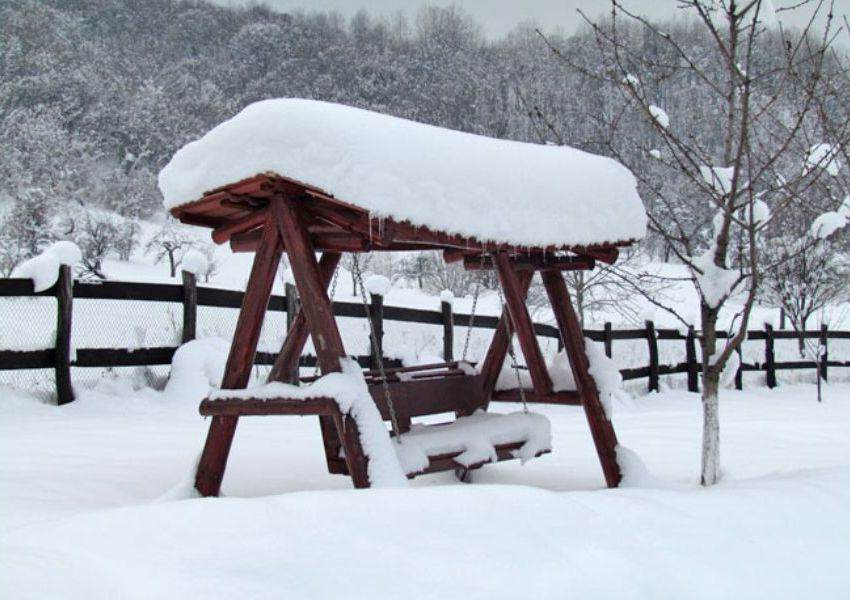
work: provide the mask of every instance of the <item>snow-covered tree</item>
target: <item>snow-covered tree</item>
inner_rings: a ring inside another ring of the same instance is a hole
[[[847,251],[846,241],[839,239],[813,240],[808,236],[796,234],[774,236],[766,243],[765,254],[767,261],[772,267],[764,270],[763,300],[784,310],[794,330],[800,333],[805,331],[811,317],[831,304],[843,301],[850,293],[850,255]],[[806,348],[802,334],[798,339],[798,345],[801,356],[805,356]]]
[[[185,252],[195,245],[195,239],[182,227],[169,217],[164,224],[149,241],[146,246],[146,253],[153,254],[156,264],[164,259],[168,261],[170,277],[175,277],[180,260]]]
[[[825,151],[810,161],[802,150],[807,134],[824,133],[814,97],[827,92],[822,82],[847,71],[846,65],[829,51],[833,33],[829,16],[822,36],[815,35],[812,24],[799,34],[771,28],[776,16],[768,13],[769,2],[682,0],[678,3],[693,19],[683,30],[669,32],[623,6],[620,0],[611,0],[611,17],[603,23],[589,21],[596,45],[597,64],[590,67],[549,43],[562,64],[610,90],[603,103],[593,106],[592,118],[601,124],[599,144],[634,171],[646,199],[651,231],[687,269],[700,302],[704,428],[701,476],[703,485],[713,485],[720,476],[718,398],[721,374],[730,358],[746,338],[748,321],[768,265],[761,240],[771,222],[789,208],[800,209],[805,192],[827,173],[834,155]],[[719,337],[719,316],[734,296],[736,314],[727,328],[728,337]],[[834,128],[830,146],[842,147],[850,141],[850,133]],[[675,307],[665,306],[687,326],[691,323]],[[545,115],[537,119],[546,125]]]
[[[106,279],[107,277],[103,270],[103,260],[110,255],[120,255],[135,245],[134,239],[137,234],[137,227],[135,223],[126,220],[115,214],[100,210],[93,210],[81,208],[72,215],[63,220],[64,236],[75,242],[82,252],[79,274],[84,277],[94,277],[98,279]]]

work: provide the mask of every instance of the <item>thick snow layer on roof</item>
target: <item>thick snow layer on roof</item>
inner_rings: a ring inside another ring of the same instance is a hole
[[[568,147],[539,145],[496,139],[454,131],[341,105],[301,99],[274,99],[251,104],[236,116],[179,150],[159,175],[159,186],[167,209],[199,199],[206,191],[261,173],[271,172],[315,186],[345,201],[367,209],[376,217],[391,217],[438,230],[484,240],[524,245],[583,245],[643,238],[647,220],[632,173],[616,161]]]

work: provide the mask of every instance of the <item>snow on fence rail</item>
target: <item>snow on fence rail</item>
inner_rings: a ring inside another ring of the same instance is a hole
[[[74,400],[70,367],[128,367],[169,365],[178,346],[73,348],[73,299],[89,299],[119,301],[168,302],[182,305],[181,343],[196,338],[198,306],[237,309],[241,306],[243,292],[197,286],[194,275],[184,271],[182,284],[73,280],[70,267],[62,267],[57,284],[46,290],[35,293],[31,279],[0,278],[0,297],[56,297],[55,342],[53,346],[35,349],[10,349],[0,342],[0,371],[31,369],[54,369],[58,404],[63,404]],[[698,333],[691,328],[686,334],[674,329],[656,329],[653,321],[647,321],[644,328],[615,329],[607,322],[602,330],[584,330],[585,336],[604,345],[606,355],[612,357],[614,342],[620,340],[646,340],[648,365],[621,369],[623,380],[648,379],[648,391],[658,390],[661,375],[686,374],[688,390],[699,390]],[[454,326],[467,326],[471,315],[453,312],[451,301],[442,300],[440,310],[428,310],[384,305],[381,295],[372,294],[370,312],[378,339],[370,340],[383,355],[384,320],[442,326],[443,357],[447,362],[454,359]],[[791,331],[775,331],[769,324],[764,329],[748,331],[748,341],[764,340],[764,361],[740,362],[735,378],[736,388],[742,389],[744,372],[762,371],[768,387],[776,387],[778,370],[818,369],[821,377],[827,380],[829,367],[850,367],[850,361],[830,360],[827,351],[823,352],[819,360],[776,361],[774,347],[775,341],[797,339],[798,333]],[[684,360],[675,364],[660,364],[658,348],[659,341],[682,341],[684,348]],[[292,284],[287,284],[286,296],[274,295],[269,300],[269,312],[287,313],[287,327],[294,311],[288,311],[290,300],[297,307],[297,295]],[[817,339],[826,351],[829,339],[850,340],[850,331],[830,331],[824,325],[820,330],[803,332],[804,339]],[[367,316],[363,304],[337,301],[332,304],[335,316],[363,319]],[[537,336],[556,339],[560,351],[561,345],[557,328],[548,324],[534,323]],[[476,315],[473,328],[495,329],[499,320],[496,316]],[[275,353],[258,351],[254,362],[259,365],[273,365]],[[355,357],[364,368],[375,368],[371,354]],[[301,357],[301,367],[314,367],[316,362],[315,356]],[[387,366],[401,366],[399,359],[385,359]]]

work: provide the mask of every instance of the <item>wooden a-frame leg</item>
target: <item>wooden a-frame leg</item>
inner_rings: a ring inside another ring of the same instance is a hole
[[[297,200],[288,197],[272,200],[271,209],[283,238],[299,294],[302,299],[302,308],[316,351],[319,365],[323,374],[341,371],[340,359],[345,356],[343,344],[321,274]],[[355,423],[348,415],[338,420],[337,427],[346,454],[345,458],[349,473],[356,488],[369,487],[367,459],[361,445],[358,431]]]
[[[600,401],[597,386],[589,371],[589,361],[586,353],[583,333],[561,272],[555,271],[542,271],[541,275],[566,351],[576,385],[608,487],[617,487],[622,478],[616,455],[617,439],[613,426]]]
[[[265,314],[282,250],[279,233],[270,218],[264,227],[247,285],[225,369],[224,377],[221,385],[221,389],[242,389],[248,383]],[[202,496],[218,496],[238,419],[234,416],[214,416],[211,422],[206,441],[196,472],[195,487]]]
[[[288,332],[267,381],[284,381],[298,363],[309,334],[308,324],[303,311],[299,310],[293,318]],[[340,458],[341,437],[333,418],[328,416],[320,416],[319,420],[329,473],[347,473],[347,467],[344,459]],[[324,252],[319,261],[319,269],[325,290],[333,279],[334,273],[341,258],[341,252]]]
[[[486,407],[492,397],[499,375],[502,370],[510,341],[509,331],[513,331],[509,326],[509,317],[507,308],[503,306],[502,314],[485,357],[479,370],[482,380],[483,405]],[[518,275],[523,302],[528,293],[533,276],[533,271],[521,271]]]
[[[268,381],[284,381],[298,362],[309,335],[309,331],[307,321],[303,311],[299,310],[294,316],[282,346],[268,377]],[[324,252],[321,256],[318,265],[324,288],[326,289],[330,284],[342,254],[338,252]]]
[[[507,310],[513,330],[516,334],[528,368],[536,395],[540,398],[544,398],[552,394],[552,382],[546,367],[545,362],[534,332],[533,323],[527,309],[520,279],[507,253],[500,252],[494,254],[493,258],[495,263],[504,294]]]

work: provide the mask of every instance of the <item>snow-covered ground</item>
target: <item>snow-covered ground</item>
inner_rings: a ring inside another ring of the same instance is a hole
[[[535,407],[552,421],[553,453],[521,466],[517,460],[482,468],[473,485],[457,484],[450,473],[420,478],[408,489],[352,490],[348,478],[326,474],[317,420],[291,417],[246,418],[241,421],[223,488],[226,498],[166,500],[171,490],[183,490],[208,426],[196,413],[196,399],[181,401],[151,390],[133,391],[117,382],[64,407],[49,406],[20,391],[0,387],[0,595],[10,598],[179,598],[201,596],[220,598],[568,598],[847,598],[850,581],[850,384],[827,384],[824,403],[818,404],[811,384],[721,394],[723,481],[711,490],[697,486],[701,410],[697,396],[677,390],[618,402],[613,417],[621,443],[641,456],[651,474],[631,473],[636,486],[606,491],[581,410],[574,407]],[[518,407],[500,404],[495,410],[510,412]]]

